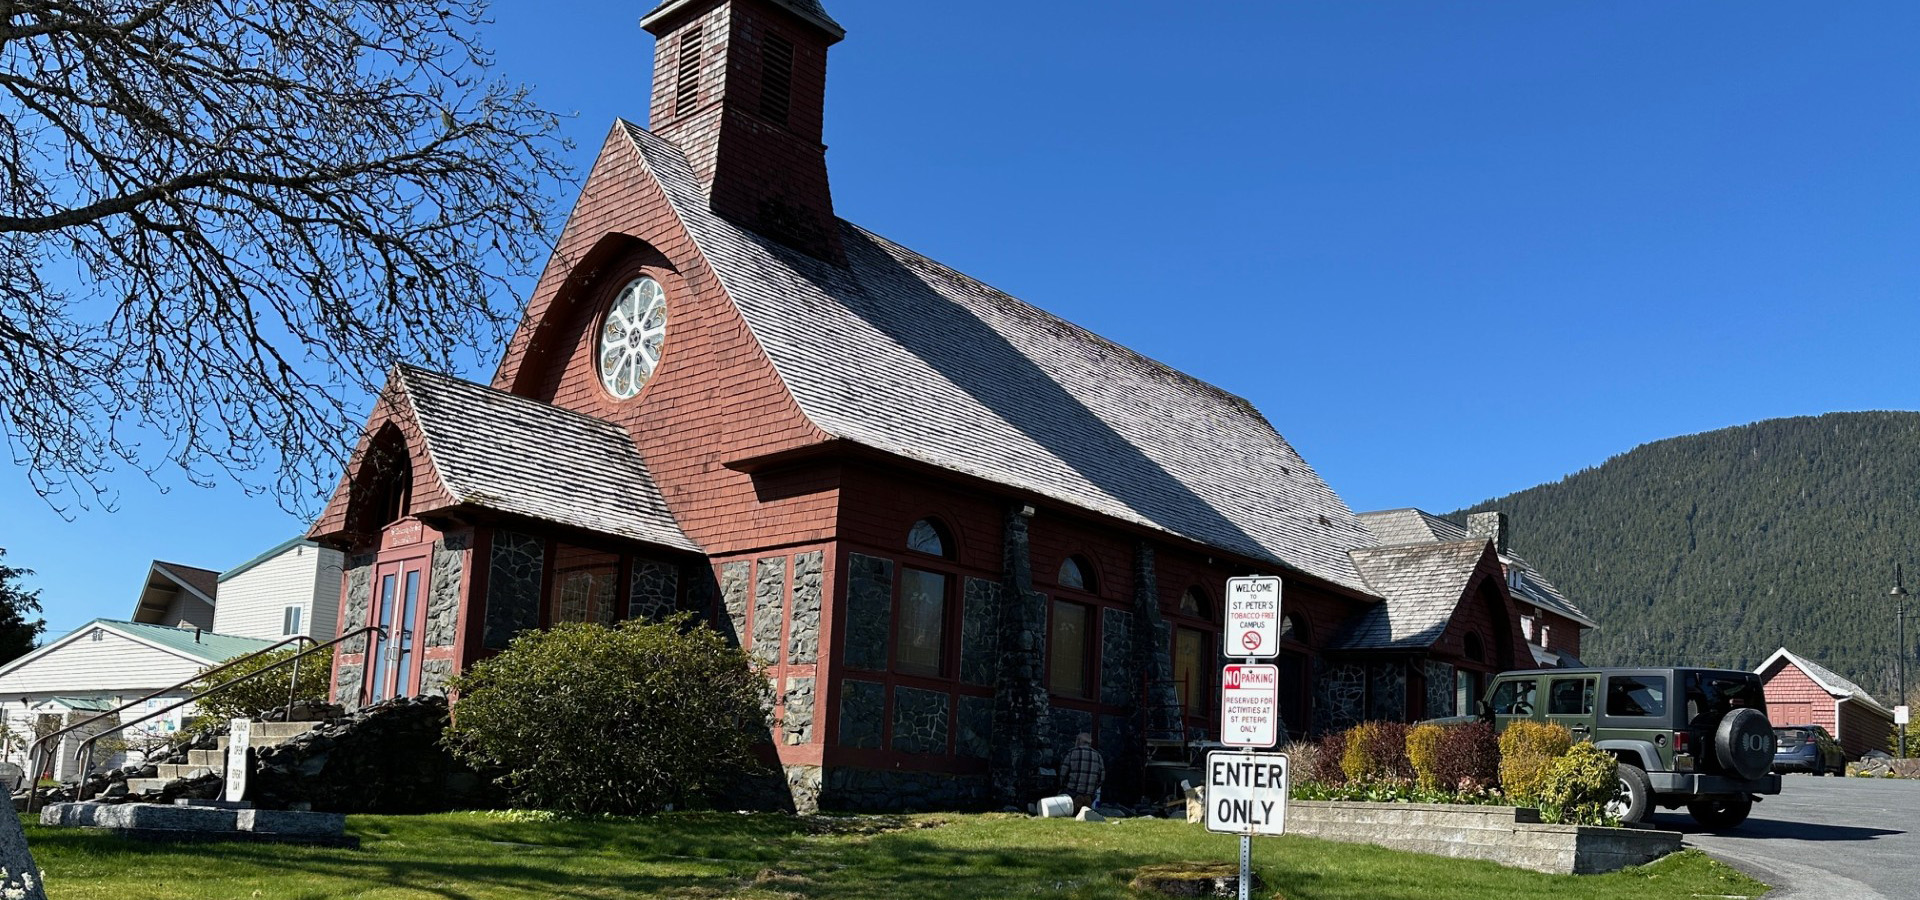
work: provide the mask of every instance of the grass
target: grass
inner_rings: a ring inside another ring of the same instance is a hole
[[[354,816],[348,828],[364,842],[359,850],[235,844],[154,845],[83,830],[27,827],[28,842],[47,879],[49,900],[140,897],[170,900],[362,898],[372,900],[493,900],[497,898],[739,898],[743,900],[942,900],[946,898],[1125,898],[1133,869],[1156,863],[1235,860],[1238,840],[1177,821],[1144,819],[1098,824],[997,815],[816,819],[721,813],[687,813],[617,821],[527,821],[511,814],[458,813],[428,816]],[[1295,900],[1456,900],[1554,896],[1582,900],[1759,896],[1765,887],[1695,851],[1608,876],[1547,876],[1474,861],[1451,860],[1297,837],[1256,839],[1253,858],[1272,895]]]

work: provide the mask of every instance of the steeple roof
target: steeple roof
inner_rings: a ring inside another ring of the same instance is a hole
[[[818,0],[766,0],[774,5],[788,11],[828,33],[836,41],[843,39],[846,34],[845,29],[829,16]],[[702,0],[667,0],[641,18],[641,27],[650,29],[656,23]]]

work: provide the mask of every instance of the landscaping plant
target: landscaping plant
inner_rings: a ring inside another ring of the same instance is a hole
[[[1433,766],[1437,782],[1443,789],[1478,794],[1488,792],[1499,785],[1500,746],[1498,736],[1490,723],[1477,721],[1469,724],[1443,727]]]
[[[1552,762],[1568,751],[1572,745],[1571,733],[1565,726],[1520,720],[1510,723],[1500,736],[1498,743],[1500,755],[1499,772],[1500,784],[1516,805],[1536,805]]]
[[[1619,789],[1618,762],[1610,755],[1585,741],[1574,745],[1552,762],[1541,785],[1538,798],[1543,820],[1550,823],[1588,825],[1618,825],[1618,820],[1607,814],[1606,807],[1615,797]]]
[[[745,652],[684,613],[660,623],[627,620],[614,627],[572,623],[521,635],[502,654],[483,661],[452,683],[460,698],[447,739],[454,752],[476,769],[504,771],[500,781],[518,804],[577,813],[644,813],[699,801],[735,783],[744,772],[759,771],[751,748],[769,740],[766,677]]]
[[[224,726],[231,718],[256,717],[268,710],[286,707],[290,701],[290,682],[295,676],[292,665],[288,665],[214,694],[195,703],[197,723]],[[305,657],[298,662],[298,678],[292,683],[291,700],[325,702],[331,688],[333,648],[329,648]],[[262,670],[291,658],[301,649],[291,646],[242,663],[208,678],[203,677],[188,689],[197,693]]]
[[[1407,759],[1407,726],[1401,723],[1387,722],[1367,722],[1348,731],[1344,752],[1341,758],[1341,767],[1348,782],[1367,782],[1391,780],[1412,781],[1413,770]]]
[[[1347,743],[1347,732],[1332,732],[1322,736],[1316,743],[1316,750],[1309,766],[1305,767],[1310,781],[1323,786],[1338,786],[1346,783],[1346,776],[1343,767],[1343,760]]]
[[[1446,729],[1437,725],[1418,725],[1408,730],[1406,737],[1406,755],[1414,771],[1417,784],[1425,791],[1435,791],[1441,783],[1437,767],[1440,746],[1445,736]]]

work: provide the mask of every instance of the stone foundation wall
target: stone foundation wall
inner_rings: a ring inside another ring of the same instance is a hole
[[[1346,842],[1373,844],[1391,849],[1457,858],[1479,859],[1550,874],[1601,874],[1655,860],[1681,849],[1681,833],[1661,830],[1539,824],[1536,810],[1509,807],[1292,801],[1287,806],[1286,833]]]
[[[972,776],[922,772],[835,767],[825,770],[818,795],[817,807],[832,810],[878,812],[912,812],[936,810],[964,810],[985,808],[990,792],[989,779],[984,775]]]

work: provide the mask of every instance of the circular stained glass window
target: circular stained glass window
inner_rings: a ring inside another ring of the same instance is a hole
[[[629,283],[620,291],[606,315],[599,342],[598,361],[600,376],[606,389],[617,398],[628,399],[638,394],[658,363],[666,331],[667,313],[664,290],[654,278],[643,276]]]

